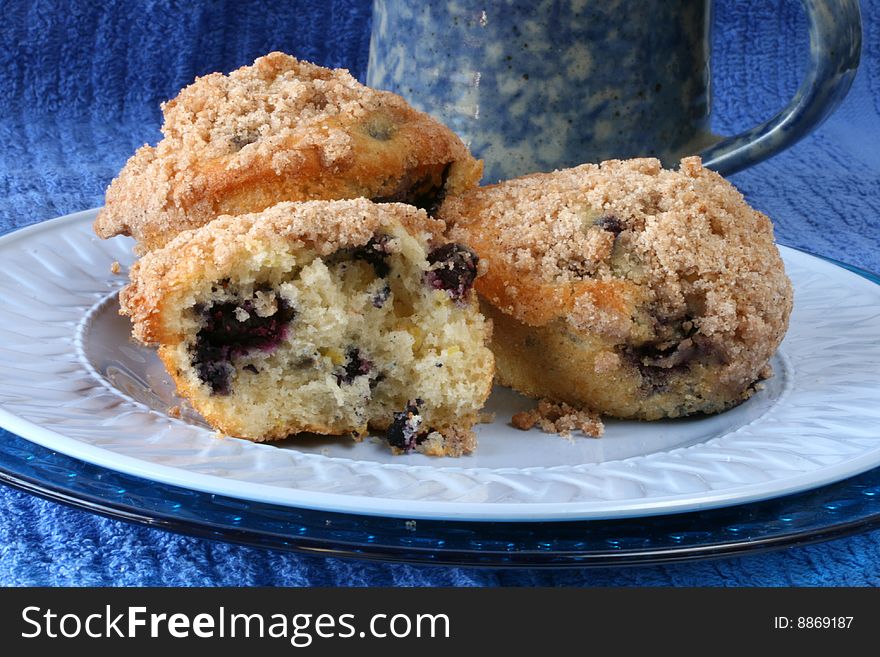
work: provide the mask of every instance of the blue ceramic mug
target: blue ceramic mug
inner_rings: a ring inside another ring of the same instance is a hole
[[[535,171],[545,171],[603,159],[653,155],[672,165],[683,155],[701,153],[706,165],[728,175],[783,150],[813,130],[834,110],[849,90],[860,58],[861,25],[858,0],[802,0],[808,16],[811,48],[808,74],[790,104],[768,121],[736,136],[720,138],[709,133],[710,94],[709,83],[711,0],[420,0],[375,0],[367,84],[399,93],[455,130],[486,163],[484,181],[491,182]]]

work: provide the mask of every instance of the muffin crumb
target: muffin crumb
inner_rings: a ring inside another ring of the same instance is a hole
[[[491,424],[496,420],[496,413],[492,412],[484,411],[479,413],[478,418],[478,423],[483,424]]]
[[[598,438],[604,434],[604,425],[597,413],[585,409],[579,410],[563,402],[557,403],[543,398],[534,409],[515,414],[511,419],[511,423],[515,428],[526,431],[537,425],[544,431],[548,433],[556,433],[565,438],[570,438],[573,430],[579,430],[587,436]]]

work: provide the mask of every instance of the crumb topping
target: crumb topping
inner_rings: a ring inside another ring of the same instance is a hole
[[[653,336],[649,324],[692,317],[702,335],[781,335],[787,312],[779,312],[791,303],[791,288],[774,242],[771,220],[751,207],[729,182],[701,165],[699,157],[684,158],[678,171],[662,169],[658,159],[616,160],[543,174],[535,174],[471,191],[446,201],[438,215],[449,224],[451,238],[469,244],[488,264],[488,274],[477,282],[477,289],[500,310],[531,326],[542,325],[563,316],[574,326],[598,330],[612,339],[644,340]],[[640,316],[640,309],[648,309],[650,316]]]
[[[256,59],[253,65],[240,68],[227,75],[213,73],[198,79],[180,92],[178,96],[162,105],[165,121],[162,132],[165,137],[156,151],[159,156],[174,155],[178,158],[178,170],[184,170],[196,159],[232,155],[227,167],[247,167],[257,157],[290,149],[278,147],[293,141],[300,145],[311,144],[320,151],[322,160],[329,165],[343,160],[351,147],[351,139],[345,132],[327,125],[330,119],[342,115],[356,120],[386,105],[406,105],[398,96],[365,88],[344,69],[329,69],[277,52]],[[273,164],[281,170],[285,164],[281,155]]]

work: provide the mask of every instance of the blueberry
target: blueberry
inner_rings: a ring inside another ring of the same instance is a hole
[[[373,371],[373,363],[362,356],[358,348],[354,347],[350,347],[346,353],[346,363],[340,367],[334,375],[339,385],[346,384],[352,384],[356,377],[368,375]]]
[[[438,178],[436,172],[430,172],[422,177],[414,180],[408,177],[404,178],[392,192],[386,195],[372,198],[373,203],[389,203],[396,202],[408,204],[424,210],[431,216],[435,214],[444,200],[447,193],[446,185],[451,167],[451,163],[447,163]]]
[[[612,233],[616,236],[625,230],[626,226],[619,218],[614,215],[608,214],[609,215],[604,215],[596,220],[594,224],[602,229]]]
[[[428,256],[428,262],[433,266],[425,273],[425,282],[431,289],[446,290],[454,300],[463,300],[472,287],[477,274],[477,265],[479,258],[475,253],[463,245],[455,243],[449,243],[431,251]]]
[[[682,322],[675,326],[668,339],[660,342],[650,342],[635,346],[627,346],[622,351],[622,356],[637,368],[642,378],[642,387],[650,394],[657,394],[667,391],[672,380],[690,371],[694,362],[709,362],[718,357],[712,345],[698,334],[697,327],[692,318],[687,315]]]
[[[370,264],[379,278],[384,278],[390,273],[390,267],[387,262],[387,257],[390,253],[389,246],[390,236],[383,234],[379,234],[371,238],[367,244],[352,250],[351,257],[356,260],[363,260]]]
[[[197,348],[193,364],[200,379],[211,387],[212,394],[225,395],[230,393],[229,381],[233,372],[233,368],[228,360],[228,350],[221,348],[214,348],[203,345]]]
[[[246,146],[257,141],[258,137],[257,133],[245,133],[243,134],[235,134],[230,138],[230,142],[234,150],[236,151],[240,150]]]
[[[254,350],[271,351],[277,347],[286,335],[289,322],[295,317],[296,312],[283,298],[278,298],[276,312],[264,318],[256,314],[252,300],[247,300],[242,303],[227,302],[214,304],[208,307],[199,304],[193,308],[201,317],[201,325],[193,350],[193,364],[201,379],[210,386],[214,394],[230,394],[229,380],[233,372],[232,359]],[[249,314],[246,320],[240,321],[241,310]]]
[[[379,141],[386,141],[390,139],[396,131],[395,125],[389,120],[383,117],[377,117],[366,124],[366,131],[369,136]]]
[[[375,293],[372,298],[372,305],[377,308],[382,308],[390,296],[391,290],[389,286],[386,283],[382,288]]]
[[[401,412],[394,413],[392,422],[387,431],[386,438],[390,446],[409,452],[418,444],[419,429],[422,422],[422,418],[419,412],[419,408],[423,403],[421,399],[416,399],[408,402],[406,408]]]

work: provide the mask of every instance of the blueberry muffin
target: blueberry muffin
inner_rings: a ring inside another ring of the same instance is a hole
[[[679,171],[664,170],[656,159],[612,161],[544,174],[531,175],[472,191],[445,201],[438,215],[450,225],[449,238],[468,244],[488,265],[488,273],[476,282],[486,313],[494,322],[493,345],[499,382],[532,396],[589,408],[611,416],[650,420],[722,411],[750,397],[757,381],[769,375],[768,362],[785,334],[792,305],[792,288],[774,241],[770,219],[749,207],[734,187],[693,157],[682,160]]]
[[[472,451],[476,443],[472,428],[491,387],[495,367],[487,344],[491,327],[480,313],[473,285],[478,269],[477,258],[468,248],[442,239],[442,224],[412,206],[359,200],[283,202],[260,213],[220,217],[200,228],[182,233],[164,247],[146,254],[132,267],[130,284],[120,292],[122,313],[131,317],[135,339],[159,347],[158,352],[179,391],[211,425],[228,434],[257,441],[277,440],[298,432],[364,437],[369,429],[383,431],[393,451],[455,456]]]
[[[94,222],[98,236],[133,235],[140,253],[162,246],[182,230],[196,228],[222,214],[234,215],[257,212],[283,201],[366,197],[377,202],[404,202],[432,211],[447,193],[461,192],[478,184],[483,164],[471,157],[464,145],[451,131],[426,114],[414,110],[398,95],[361,86],[346,70],[330,70],[275,51],[228,75],[216,73],[199,78],[164,105],[163,139],[154,147],[144,145],[133,156],[107,190],[105,207]]]

